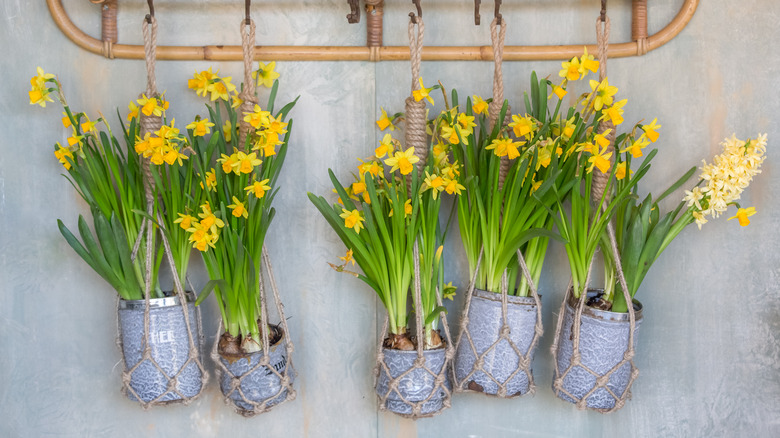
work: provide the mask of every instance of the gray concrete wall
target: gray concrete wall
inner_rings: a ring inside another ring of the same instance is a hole
[[[644,187],[665,187],[668,180],[717,153],[719,141],[734,132],[741,138],[769,133],[769,159],[743,201],[759,210],[747,229],[722,219],[686,230],[653,268],[638,295],[646,310],[636,361],[642,373],[624,410],[608,416],[580,410],[552,396],[550,347],[557,309],[568,279],[565,254],[559,246],[551,248],[542,282],[545,333],[533,366],[539,387],[535,396],[502,401],[473,394],[455,395],[452,408],[435,418],[415,422],[377,411],[371,376],[380,310],[372,291],[353,278],[334,273],[325,263],[344,253],[341,243],[306,198],[305,192],[328,193],[327,167],[345,177],[359,156],[369,155],[378,137],[374,122],[381,107],[400,110],[410,82],[407,62],[279,62],[282,98],[302,97],[294,111],[295,126],[276,204],[279,215],[268,240],[296,348],[298,399],[249,421],[224,406],[214,380],[194,404],[143,411],[120,394],[121,363],[115,340],[115,294],[66,244],[56,229],[56,217],[73,226],[86,207],[63,177],[51,145],[66,138],[57,106],[34,107],[27,104],[28,81],[38,65],[60,76],[72,106],[93,115],[101,110],[113,122],[115,107],[123,111],[145,86],[143,61],[109,60],[84,52],[65,38],[55,26],[43,1],[1,0],[0,5],[0,45],[4,53],[0,106],[4,131],[0,139],[0,425],[0,436],[256,436],[327,437],[680,436],[780,436],[780,304],[778,256],[780,206],[773,200],[780,181],[774,170],[775,144],[780,141],[777,40],[780,6],[775,0],[703,1],[689,26],[671,43],[642,57],[610,60],[609,76],[629,101],[626,121],[657,118],[662,125],[659,155]],[[366,24],[346,25],[346,1],[254,1],[259,44],[363,45]],[[598,1],[506,1],[503,12],[508,21],[507,44],[593,43]],[[237,44],[242,2],[196,0],[158,2],[159,44]],[[474,27],[471,1],[424,1],[427,43],[434,45],[488,45],[492,2],[483,2],[483,26]],[[182,122],[204,112],[203,102],[186,89],[186,78],[210,65],[240,82],[241,63],[159,62],[157,81],[172,102],[172,114]],[[491,94],[492,62],[424,62],[421,72],[427,83],[438,80],[464,94]],[[460,286],[458,298],[450,306],[450,323],[455,330],[467,283],[465,259],[455,232],[447,243],[446,279]],[[505,64],[506,97],[519,103],[531,70],[556,76],[559,62],[513,62]],[[120,42],[140,43],[145,1],[121,1]],[[385,45],[406,45],[407,2],[391,0],[387,6]],[[85,1],[66,1],[66,9],[76,23],[92,35],[99,35],[99,8]],[[629,40],[629,2],[611,2],[612,41]],[[650,33],[658,31],[674,16],[682,0],[650,2]],[[218,326],[218,311],[210,300],[203,309],[209,348]],[[191,269],[196,286],[207,281],[201,264]]]

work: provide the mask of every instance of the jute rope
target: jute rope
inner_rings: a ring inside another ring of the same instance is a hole
[[[469,312],[475,287],[477,274],[479,270],[484,252],[484,248],[482,248],[479,255],[474,273],[468,287],[466,302],[461,318],[461,329],[456,344],[456,349],[460,347],[464,334],[471,352],[476,359],[471,371],[463,379],[459,381],[453,364],[454,391],[459,392],[468,392],[473,390],[468,388],[468,383],[477,372],[481,372],[497,385],[496,397],[505,398],[515,397],[523,394],[507,394],[507,387],[517,374],[523,371],[526,375],[529,385],[527,393],[532,395],[535,391],[535,385],[531,369],[532,355],[543,332],[541,312],[541,304],[537,289],[521,251],[517,250],[518,264],[527,282],[536,306],[536,321],[534,327],[534,335],[527,351],[522,351],[511,338],[511,328],[508,322],[508,294],[507,273],[506,269],[502,275],[501,288],[502,320],[497,339],[484,351],[480,354],[474,342],[474,338],[469,330]],[[499,382],[485,367],[485,357],[498,347],[501,341],[505,341],[518,357],[518,363],[516,367],[504,382]]]
[[[406,118],[405,127],[405,137],[406,147],[414,147],[414,153],[420,159],[417,165],[418,173],[422,171],[426,165],[428,154],[428,149],[426,129],[426,104],[425,100],[416,101],[411,95],[405,101]],[[422,89],[419,82],[424,32],[425,27],[422,17],[416,17],[416,20],[410,20],[408,31],[412,74],[411,91],[413,92]],[[415,23],[417,28],[415,33]]]
[[[211,357],[217,366],[216,370],[219,381],[226,375],[230,381],[230,387],[224,394],[225,403],[233,406],[234,410],[245,417],[249,417],[266,412],[274,407],[295,399],[297,395],[293,387],[293,380],[295,373],[292,357],[294,350],[277,284],[266,245],[263,245],[262,256],[262,263],[267,273],[275,305],[283,332],[284,346],[286,354],[286,365],[280,373],[270,362],[270,355],[271,351],[265,283],[261,265],[259,276],[259,286],[261,305],[260,331],[263,345],[262,356],[256,364],[242,375],[236,375],[224,364],[218,350],[218,342],[215,342],[211,353]],[[279,390],[275,393],[262,400],[252,400],[244,392],[241,385],[246,378],[258,372],[262,372],[279,380]],[[239,407],[231,397],[234,393],[239,395],[242,402],[252,406],[252,410]],[[216,337],[218,341],[224,332],[224,322],[218,328]],[[276,400],[283,395],[284,399]]]
[[[496,122],[500,114],[504,101],[504,89],[502,65],[503,63],[503,55],[505,43],[506,23],[506,19],[495,17],[490,26],[492,47],[494,56],[493,98],[489,105],[488,112],[491,132],[494,130]],[[511,163],[507,156],[500,157],[499,182],[499,188],[503,187],[504,182],[508,173]],[[500,25],[500,30],[497,29]],[[510,111],[508,106],[507,111]]]
[[[613,226],[611,222],[607,226],[607,231],[618,277],[628,307],[629,321],[629,336],[623,359],[603,375],[592,370],[582,363],[580,351],[580,332],[582,316],[587,293],[593,259],[589,263],[588,272],[582,290],[578,291],[580,296],[574,314],[572,333],[573,353],[568,367],[562,371],[558,367],[558,348],[568,301],[570,294],[574,293],[571,280],[561,305],[554,340],[551,348],[555,365],[554,388],[557,393],[564,394],[574,401],[578,409],[586,409],[588,398],[598,390],[603,389],[615,399],[615,405],[610,409],[595,409],[603,413],[611,413],[623,407],[630,394],[630,389],[639,372],[633,361],[634,353],[634,338],[636,327],[636,317],[631,298],[624,275]],[[596,27],[600,68],[599,75],[602,82],[606,77],[606,68],[610,22],[606,14],[606,1],[602,0],[602,14],[597,20]],[[572,394],[563,387],[565,377],[575,368],[579,368],[596,377],[596,384],[580,398]],[[631,373],[625,389],[622,394],[616,394],[608,385],[611,376],[626,364],[630,364]],[[609,175],[593,170],[592,199],[600,200],[609,182]],[[606,129],[611,129],[609,151],[614,151],[615,129],[611,122],[601,122],[598,131],[603,134]],[[609,193],[607,193],[604,204],[600,204],[598,208],[605,210]]]
[[[455,351],[450,341],[450,333],[445,312],[441,311],[439,315],[445,335],[445,360],[439,372],[433,370],[426,366],[426,359],[424,355],[424,316],[422,310],[422,303],[420,279],[419,253],[417,241],[413,248],[413,257],[415,261],[413,285],[413,302],[415,310],[416,334],[417,343],[416,348],[417,358],[411,367],[396,377],[392,376],[391,371],[384,359],[383,343],[388,334],[388,317],[386,317],[379,337],[374,375],[374,382],[375,388],[382,371],[386,374],[389,381],[387,392],[382,396],[378,395],[380,412],[387,409],[387,401],[394,392],[400,400],[411,407],[411,414],[397,414],[403,417],[415,419],[435,416],[443,410],[451,407],[451,390],[446,386],[449,366],[452,362]],[[421,370],[433,377],[434,383],[430,392],[424,400],[418,401],[410,401],[405,396],[399,385],[402,380],[411,374],[416,370]],[[444,393],[442,410],[436,412],[422,413],[422,407],[442,392]],[[436,287],[437,306],[443,306],[440,291]]]
[[[442,410],[451,407],[451,391],[447,388],[448,366],[455,356],[445,311],[441,311],[439,315],[445,335],[445,360],[439,372],[432,370],[426,366],[426,359],[424,355],[424,317],[422,309],[422,303],[420,279],[420,260],[417,240],[413,247],[414,278],[412,295],[415,312],[417,343],[416,350],[417,358],[411,367],[396,377],[393,377],[384,359],[383,343],[388,334],[388,317],[386,316],[379,338],[374,375],[376,388],[380,374],[384,372],[389,380],[387,392],[382,396],[378,395],[380,410],[387,410],[387,399],[394,393],[405,403],[411,407],[411,414],[397,414],[405,417],[414,419],[434,416],[441,412],[422,413],[422,407],[443,391]],[[428,154],[426,127],[425,100],[415,101],[411,95],[406,100],[406,126],[405,139],[407,147],[414,147],[415,154],[420,160],[417,166],[418,172],[424,169]],[[421,88],[419,82],[424,30],[424,24],[421,16],[413,16],[408,27],[410,50],[412,81],[412,92]],[[423,401],[409,401],[399,389],[399,383],[406,377],[412,374],[416,370],[422,370],[434,378],[433,389]],[[435,291],[438,306],[443,306],[438,286]]]
[[[142,357],[135,365],[123,372],[122,378],[124,391],[134,396],[145,410],[150,406],[171,403],[160,399],[171,393],[177,395],[183,403],[188,404],[200,394],[208,379],[208,376],[200,358],[201,336],[195,337],[192,332],[186,296],[177,271],[160,212],[156,216],[165,253],[173,279],[175,292],[179,297],[186,327],[189,347],[187,360],[174,375],[169,376],[153,357],[150,342],[150,295],[152,284],[154,245],[155,230],[150,218],[154,216],[154,181],[151,171],[150,159],[141,157],[147,217],[143,220],[134,247],[132,256],[134,259],[141,242],[141,235],[145,233],[146,245],[144,300],[144,332]],[[145,403],[131,385],[132,375],[143,363],[147,361],[161,373],[168,382],[167,391]],[[158,97],[155,74],[157,23],[156,19],[152,16],[143,20],[143,28],[147,79],[146,96],[150,99]],[[178,390],[178,378],[191,363],[195,363],[201,374],[201,390],[193,396],[186,396]],[[140,122],[140,134],[143,138],[148,133],[152,135],[162,127],[162,118],[153,114],[149,116],[141,113],[139,118]],[[199,333],[201,333],[199,311],[196,314]],[[122,340],[119,336],[119,345],[122,350]],[[151,21],[151,30],[147,21]]]
[[[256,86],[252,76],[252,66],[254,58],[255,44],[256,39],[255,32],[255,25],[253,20],[249,19],[248,32],[247,29],[247,21],[242,19],[240,27],[242,39],[243,60],[244,74],[244,85],[239,97],[243,101],[239,108],[239,136],[238,149],[243,152],[246,148],[246,140],[251,128],[250,123],[244,120],[245,114],[254,112],[254,107],[257,103],[256,90]]]

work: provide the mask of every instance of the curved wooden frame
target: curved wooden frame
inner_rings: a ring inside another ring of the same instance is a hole
[[[409,59],[409,48],[405,46],[376,46],[372,47],[348,46],[256,46],[255,51],[255,60],[298,61],[396,61]],[[111,58],[144,59],[144,49],[142,45],[129,45],[104,42],[88,35],[76,26],[67,15],[60,0],[46,0],[53,19],[62,32],[78,46],[90,52]],[[657,33],[640,40],[609,45],[608,57],[613,58],[636,56],[661,47],[681,32],[692,18],[699,4],[699,0],[685,0],[679,12],[669,24]],[[157,46],[157,60],[200,60],[229,61],[242,60],[242,46],[206,45],[202,46]],[[541,60],[564,60],[582,54],[582,46],[587,46],[589,51],[594,53],[598,50],[595,44],[585,45],[572,45],[526,46],[505,46],[503,56],[504,61]],[[493,61],[492,47],[488,46],[425,46],[421,58],[428,61]]]

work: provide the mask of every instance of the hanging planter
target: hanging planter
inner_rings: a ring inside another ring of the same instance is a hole
[[[450,406],[451,386],[449,379],[450,363],[454,354],[442,298],[451,294],[451,286],[444,284],[442,254],[444,233],[438,221],[443,192],[463,189],[453,178],[458,166],[450,161],[446,150],[428,158],[431,147],[426,128],[438,139],[444,120],[451,115],[447,110],[428,124],[425,100],[433,102],[430,92],[439,86],[425,88],[419,75],[424,27],[422,19],[412,13],[409,29],[412,70],[412,91],[405,103],[405,147],[390,134],[386,134],[370,158],[361,161],[354,183],[343,185],[330,170],[331,180],[339,198],[333,202],[309,193],[309,197],[348,249],[340,265],[330,264],[336,271],[352,275],[362,280],[376,292],[388,314],[378,340],[375,373],[375,388],[381,409],[414,419],[433,416]],[[383,109],[383,116],[377,123],[382,130],[392,125],[400,113],[390,118]],[[410,291],[415,323],[411,331],[407,305]],[[363,273],[349,271],[349,263],[358,264]]]
[[[382,348],[381,361],[375,389],[380,400],[384,400],[384,407],[394,413],[404,415],[412,415],[417,406],[419,410],[419,417],[432,416],[442,410],[451,390],[451,385],[446,377],[447,350],[444,346],[434,350],[425,350],[423,354],[424,362],[423,367],[418,365],[418,351],[405,351],[386,348]]]
[[[190,340],[181,302],[178,296],[149,299],[149,332],[148,341],[152,360],[144,358],[144,316],[146,305],[145,300],[119,300],[119,343],[123,356],[128,381],[124,391],[130,400],[146,403],[153,401],[164,402],[180,401],[194,397],[201,392],[203,374],[196,361],[190,359]],[[194,305],[194,295],[190,291],[186,295],[186,307],[190,321],[195,322],[192,334],[195,340],[200,340],[199,312]]]
[[[505,397],[511,397],[525,394],[531,389],[533,381],[530,364],[537,339],[536,326],[540,310],[535,297],[507,296],[506,322],[509,333],[502,334],[503,323],[502,300],[501,294],[475,289],[472,296],[468,314],[468,323],[463,332],[470,334],[471,343],[461,340],[458,346],[455,359],[455,381],[465,389]]]
[[[584,399],[587,408],[606,410],[614,408],[617,400],[621,400],[629,389],[630,382],[636,378],[638,371],[630,360],[626,360],[631,332],[631,323],[629,314],[600,310],[586,305],[582,311],[579,338],[579,365],[571,365],[574,352],[573,331],[576,309],[579,303],[572,294],[568,294],[561,335],[556,354],[556,365],[559,370],[568,370],[567,374],[553,385],[554,391],[559,398],[574,403]],[[634,301],[635,322],[632,349],[636,347],[638,330],[643,320],[641,303]],[[600,291],[588,290],[588,299],[596,298],[600,295]]]
[[[285,334],[281,328],[269,325],[270,335],[268,354],[263,351],[251,353],[244,353],[237,349],[237,341],[227,333],[221,334],[218,349],[218,359],[221,364],[220,388],[224,396],[244,415],[253,413],[255,406],[263,405],[270,408],[286,400],[288,396],[288,390],[291,386],[293,376],[287,377],[288,354],[286,344]]]

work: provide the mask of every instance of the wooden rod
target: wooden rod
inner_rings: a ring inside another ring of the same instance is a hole
[[[372,57],[369,47],[349,46],[258,46],[255,50],[255,60],[300,61],[400,61],[409,59],[409,48],[404,46],[383,46],[378,48],[378,56]],[[157,60],[194,60],[233,61],[242,59],[242,50],[240,46],[209,45],[205,46],[157,46]],[[588,45],[571,45],[529,46],[505,46],[503,57],[504,61],[547,60],[564,60],[582,54],[582,46],[587,46],[589,51],[595,53],[597,49],[594,44]],[[421,59],[429,61],[493,61],[493,55],[491,46],[425,46]],[[62,32],[78,46],[95,54],[103,55],[103,42],[86,34],[73,23],[67,15],[60,0],[47,0],[48,7],[55,22]],[[679,34],[692,18],[698,6],[699,0],[686,0],[673,20],[659,32],[647,38],[647,52],[660,47]],[[114,58],[133,59],[144,59],[144,50],[142,45],[113,44],[112,50]],[[636,56],[638,52],[638,42],[610,44],[608,56],[612,58]]]

